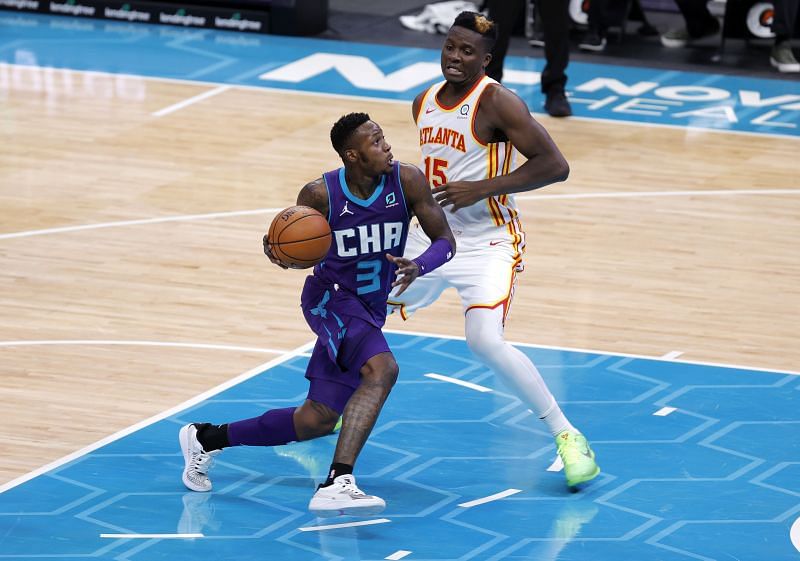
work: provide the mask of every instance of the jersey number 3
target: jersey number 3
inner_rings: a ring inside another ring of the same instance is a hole
[[[361,283],[357,287],[357,294],[362,295],[377,291],[380,287],[380,274],[383,262],[380,260],[370,260],[357,263],[357,271],[360,271],[356,276],[357,283]]]
[[[436,187],[447,183],[446,170],[448,166],[448,161],[444,159],[434,158],[428,156],[424,159],[425,167],[425,174],[431,187]]]

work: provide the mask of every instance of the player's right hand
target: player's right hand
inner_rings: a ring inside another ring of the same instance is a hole
[[[268,238],[268,236],[266,233],[263,237],[263,246],[264,252],[271,262],[279,266],[284,269],[290,268],[284,264],[273,255],[271,249],[271,245]]]
[[[395,296],[400,296],[419,275],[419,266],[414,261],[401,257],[396,257],[390,254],[386,254],[387,259],[398,267],[395,272],[396,280],[390,285],[394,288],[401,287],[395,294]]]

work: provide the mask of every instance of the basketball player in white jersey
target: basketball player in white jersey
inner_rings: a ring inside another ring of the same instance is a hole
[[[494,23],[479,13],[462,12],[449,30],[441,54],[441,66],[445,80],[420,93],[413,102],[412,113],[419,128],[423,167],[437,201],[447,210],[447,219],[458,243],[459,253],[448,263],[412,284],[401,296],[390,295],[389,306],[407,319],[415,310],[433,303],[446,287],[457,288],[464,308],[466,340],[472,352],[494,371],[548,427],[555,438],[569,487],[594,479],[600,472],[586,438],[568,421],[531,360],[503,339],[503,330],[514,290],[516,273],[522,270],[522,256],[525,240],[513,194],[533,190],[566,179],[570,171],[567,162],[545,129],[532,117],[526,104],[515,94],[484,74],[497,33]],[[410,230],[405,255],[416,255],[431,244],[419,227]],[[528,159],[515,169],[514,160],[516,150]]]

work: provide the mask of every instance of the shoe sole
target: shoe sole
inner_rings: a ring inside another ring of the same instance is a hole
[[[664,47],[671,48],[679,48],[687,46],[688,41],[675,39],[668,39],[661,36],[661,42]]]
[[[598,465],[595,470],[591,473],[576,480],[571,481],[567,480],[567,485],[570,487],[574,487],[581,484],[589,481],[595,478],[599,475],[601,471]]]
[[[772,66],[776,68],[779,72],[784,73],[795,73],[800,72],[800,63],[792,64],[782,64],[777,61],[774,58],[770,57],[770,62]]]
[[[186,425],[180,429],[179,436],[179,440],[184,461],[184,469],[182,473],[182,481],[186,488],[192,491],[199,492],[208,492],[212,490],[210,485],[208,489],[196,486],[188,479],[187,474],[190,462],[189,447],[189,438],[188,434],[190,425]]]
[[[379,514],[385,510],[386,503],[360,506],[350,506],[336,509],[326,508],[318,506],[313,506],[313,501],[309,506],[309,511],[318,517],[325,518],[348,515],[355,516],[367,516]]]
[[[579,49],[589,51],[596,52],[600,52],[605,50],[606,45],[604,44],[600,45],[580,44],[579,45]]]

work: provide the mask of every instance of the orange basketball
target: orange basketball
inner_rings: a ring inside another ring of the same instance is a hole
[[[273,220],[268,231],[268,238],[273,256],[290,268],[301,269],[309,268],[318,263],[325,257],[330,247],[332,238],[329,224],[323,215],[313,208],[305,206],[293,206],[282,210]]]

